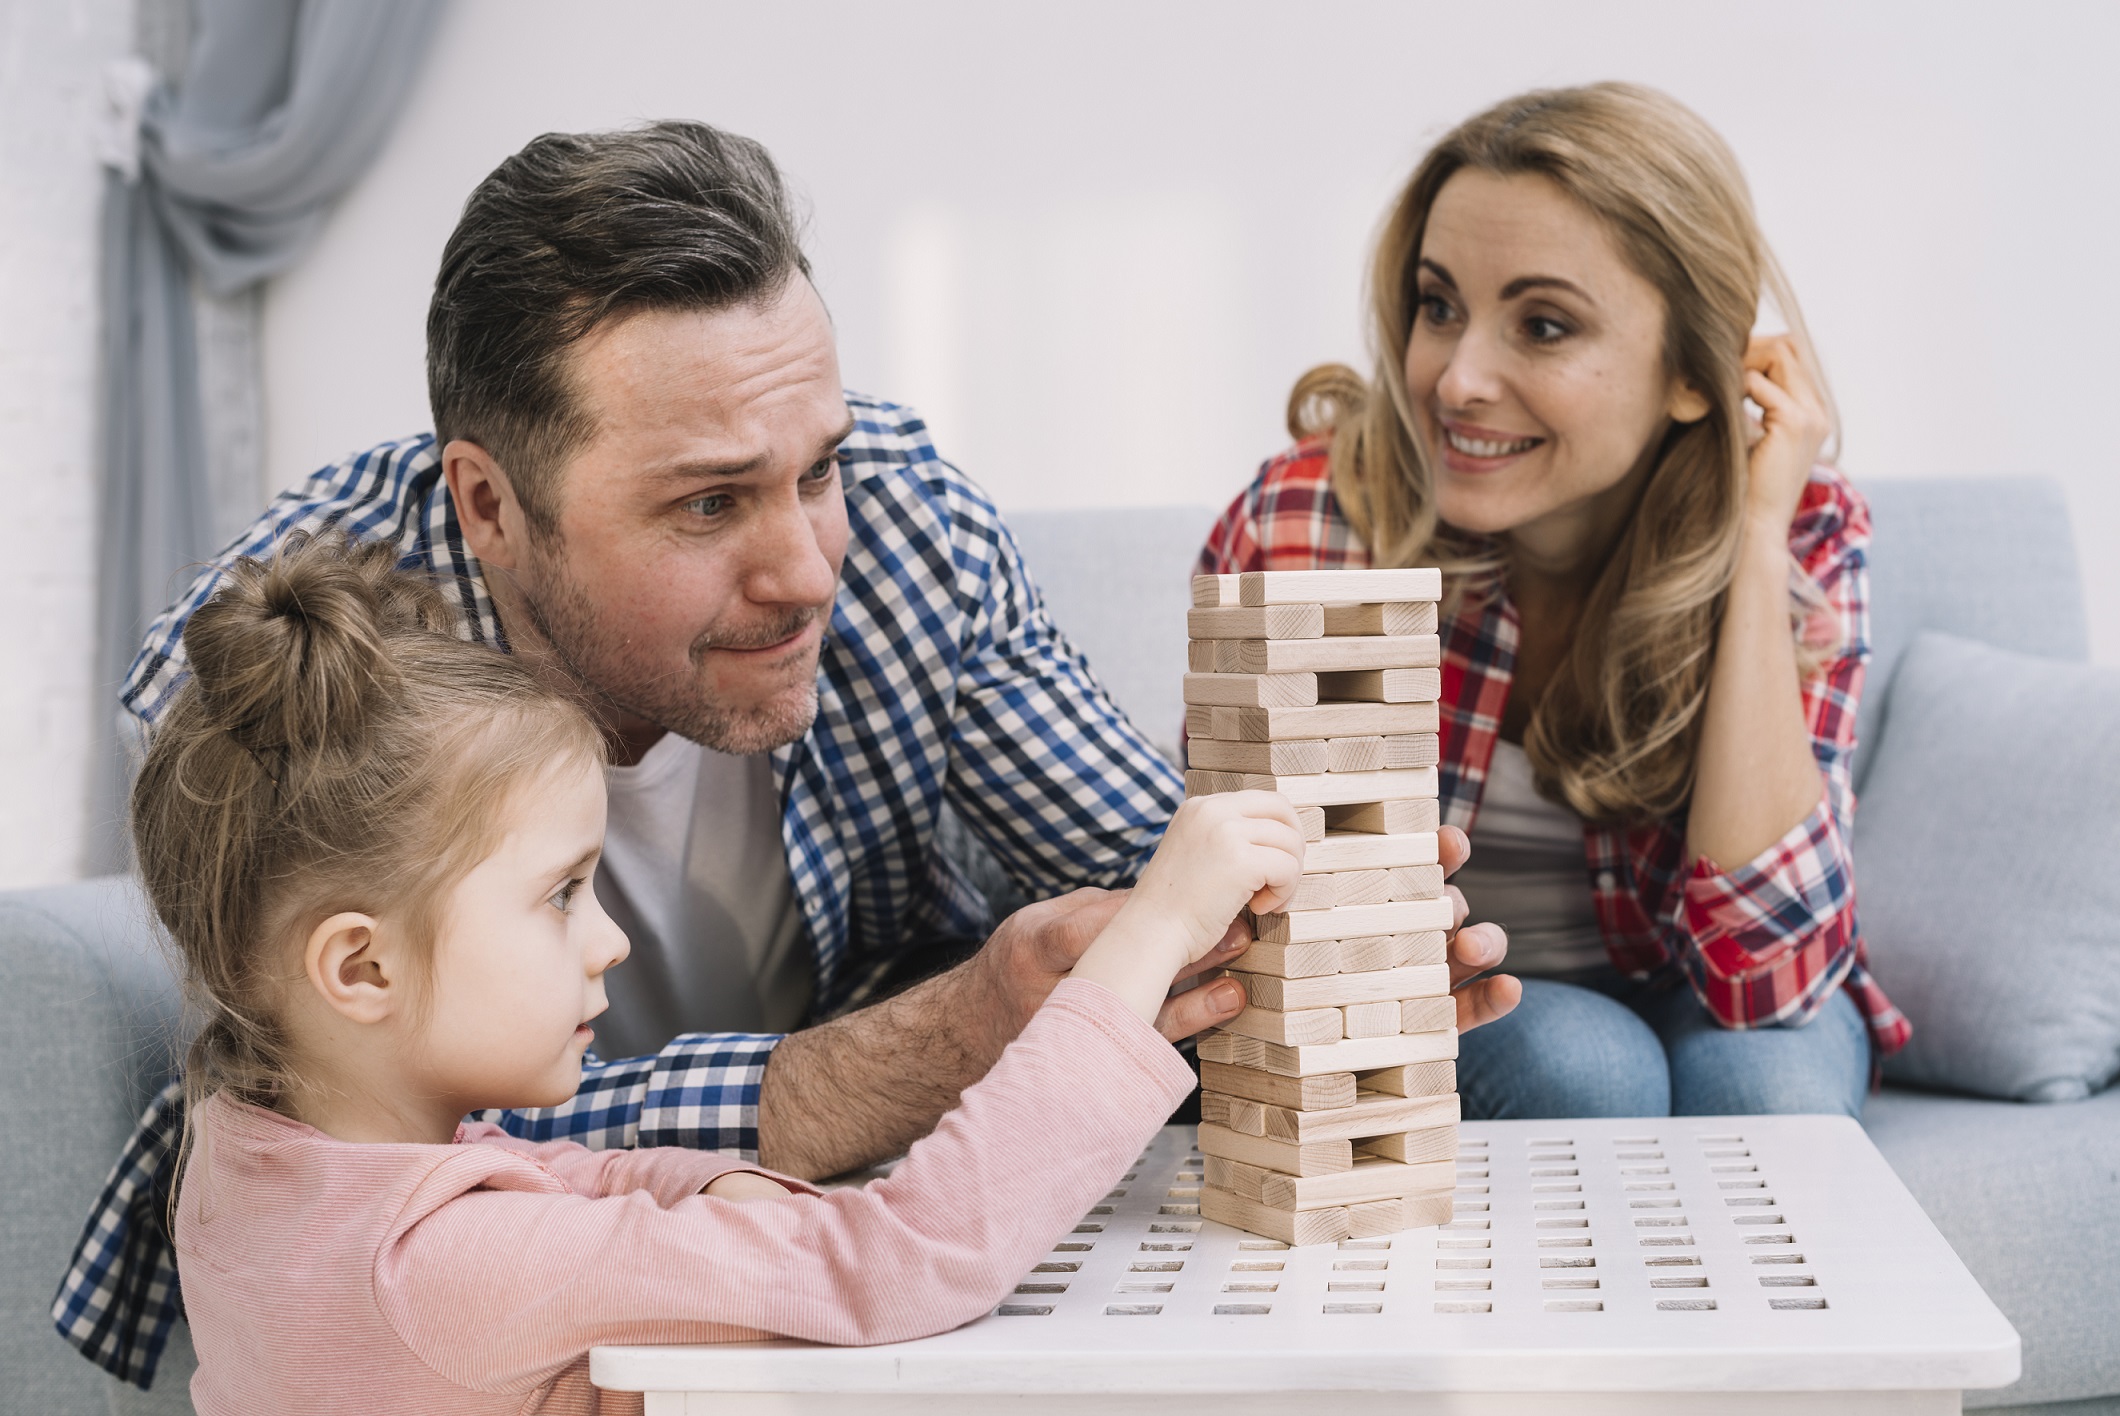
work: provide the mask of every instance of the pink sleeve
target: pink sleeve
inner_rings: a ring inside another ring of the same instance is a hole
[[[841,1344],[891,1343],[948,1330],[987,1311],[1126,1169],[1194,1083],[1190,1071],[1162,1037],[1099,985],[1069,979],[1062,984],[993,1068],[887,1178],[861,1188],[747,1204],[696,1195],[662,1209],[644,1192],[604,1198],[487,1189],[435,1199],[431,1211],[413,1207],[378,1257],[375,1276],[378,1305],[405,1342],[442,1376],[483,1391],[526,1389],[597,1344],[724,1341],[763,1333]]]
[[[740,1171],[764,1175],[797,1193],[816,1194],[816,1188],[803,1181],[768,1171],[734,1154],[671,1147],[593,1151],[571,1141],[532,1142],[521,1140],[486,1122],[464,1126],[459,1138],[461,1144],[486,1146],[520,1155],[535,1162],[578,1196],[601,1198],[637,1191],[648,1192],[662,1208],[699,1192],[720,1175]]]

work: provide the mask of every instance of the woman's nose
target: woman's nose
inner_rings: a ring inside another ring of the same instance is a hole
[[[1494,359],[1492,343],[1476,330],[1468,330],[1456,343],[1437,383],[1437,400],[1446,408],[1468,408],[1498,401],[1499,379]]]

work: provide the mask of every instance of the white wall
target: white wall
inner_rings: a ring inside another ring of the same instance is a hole
[[[101,66],[128,47],[132,26],[129,0],[0,0],[0,499],[13,530],[0,564],[0,812],[0,888],[70,879],[80,870],[91,721],[93,630],[94,394],[97,330],[97,221],[100,204],[94,121],[102,103]]]

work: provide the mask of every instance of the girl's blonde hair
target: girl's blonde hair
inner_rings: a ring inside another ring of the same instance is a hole
[[[282,1102],[292,1081],[288,1036],[280,1020],[286,988],[300,977],[290,943],[334,913],[351,910],[404,917],[417,941],[431,948],[444,892],[497,846],[509,794],[566,756],[602,763],[603,738],[581,709],[538,682],[521,662],[459,638],[449,604],[435,582],[398,570],[392,546],[296,533],[268,563],[246,557],[184,629],[190,676],[155,729],[131,798],[133,840],[145,890],[180,954],[188,999],[204,1016],[185,1064],[187,1100],[196,1103],[219,1090],[267,1108]]]
[[[1757,224],[1744,178],[1730,149],[1697,115],[1664,94],[1631,84],[1605,83],[1521,94],[1470,119],[1442,138],[1421,162],[1393,207],[1376,249],[1370,275],[1372,380],[1340,364],[1315,368],[1298,380],[1288,403],[1289,430],[1300,439],[1330,431],[1330,476],[1341,509],[1378,566],[1441,565],[1453,599],[1474,583],[1494,584],[1507,562],[1493,542],[1439,522],[1433,468],[1418,435],[1403,370],[1415,313],[1415,271],[1429,214],[1445,183],[1460,170],[1544,177],[1605,223],[1630,264],[1661,292],[1666,312],[1664,354],[1667,370],[1708,400],[1707,417],[1668,429],[1633,513],[1589,593],[1576,637],[1531,719],[1524,741],[1542,791],[1594,822],[1627,822],[1669,816],[1688,801],[1717,625],[1737,559],[1748,464],[1741,361],[1765,294],[1814,370],[1818,366],[1797,304]],[[1816,587],[1797,571],[1792,576],[1792,629],[1804,673],[1814,672],[1832,646],[1806,642],[1804,628],[1820,606]]]

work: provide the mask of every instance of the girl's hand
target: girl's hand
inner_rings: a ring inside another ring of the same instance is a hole
[[[1126,909],[1144,915],[1160,915],[1186,942],[1185,964],[1195,962],[1221,942],[1238,912],[1247,906],[1257,913],[1273,911],[1291,897],[1302,869],[1304,845],[1292,805],[1277,793],[1247,791],[1190,798],[1181,804],[1153,858],[1133,890]]]
[[[709,1196],[742,1202],[787,1197],[791,1192],[779,1183],[755,1172],[738,1170],[726,1172],[707,1184],[701,1193]]]
[[[1745,392],[1764,414],[1750,452],[1747,511],[1763,531],[1784,537],[1794,517],[1805,485],[1832,426],[1824,395],[1794,340],[1786,335],[1753,336],[1743,358]]]

